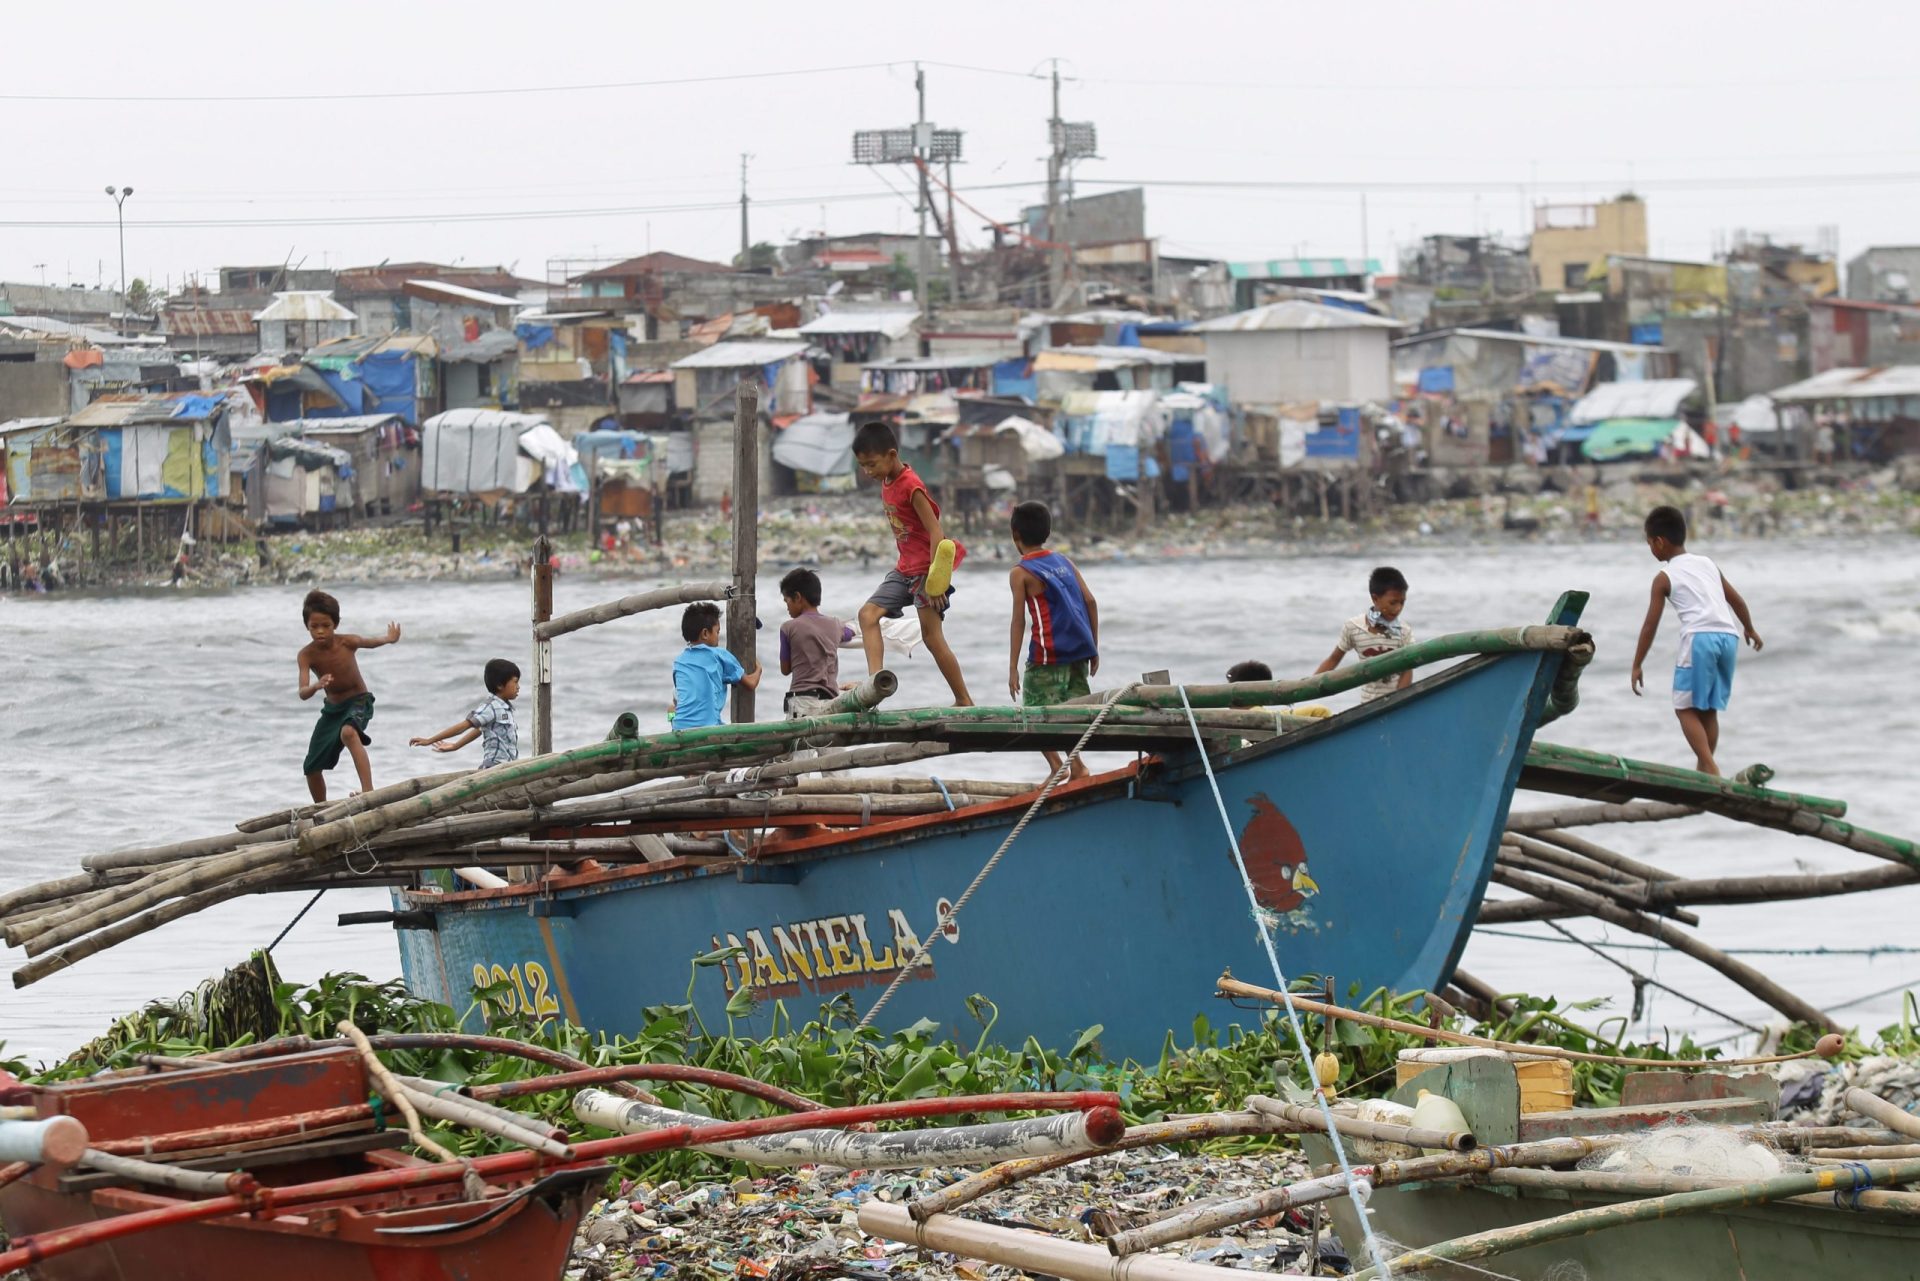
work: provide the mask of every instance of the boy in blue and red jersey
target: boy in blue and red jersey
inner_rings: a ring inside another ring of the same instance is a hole
[[[1009,580],[1013,601],[1009,677],[1009,692],[1027,706],[1057,705],[1090,693],[1089,677],[1098,671],[1098,604],[1071,560],[1044,547],[1051,533],[1050,509],[1042,502],[1031,501],[1015,505],[1011,515],[1011,535],[1022,560],[1010,572]],[[1020,651],[1028,619],[1033,626],[1023,681],[1020,665]],[[1087,778],[1089,770],[1076,758],[1070,778]],[[1050,767],[1057,774],[1062,760],[1057,752],[1044,753]]]

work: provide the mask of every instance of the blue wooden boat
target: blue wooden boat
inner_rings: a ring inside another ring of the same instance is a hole
[[[394,891],[404,976],[412,992],[465,1010],[475,988],[502,984],[511,1013],[564,1019],[611,1034],[635,1031],[645,1006],[683,1000],[691,977],[695,1004],[709,1028],[731,1027],[743,1037],[769,1033],[777,1001],[803,1022],[822,1001],[846,992],[863,1013],[903,966],[914,970],[883,1013],[882,1027],[929,1019],[967,1042],[981,1036],[975,994],[993,1003],[992,1039],[1063,1046],[1096,1023],[1107,1055],[1154,1058],[1170,1032],[1185,1044],[1201,1015],[1216,1025],[1245,1020],[1211,995],[1222,968],[1265,979],[1270,973],[1200,753],[1170,742],[1128,767],[1059,789],[936,946],[922,942],[1029,806],[1032,796],[998,799],[947,812],[789,836],[743,857],[671,860],[472,892]],[[1564,658],[1559,651],[1535,650],[1474,657],[1352,710],[1210,758],[1287,974],[1331,974],[1341,988],[1431,989],[1451,973],[1476,917],[1523,761]],[[1556,606],[1551,623],[1576,623],[1584,597],[1573,593]],[[738,949],[724,964],[692,967],[695,958],[722,948]],[[748,1015],[734,998],[743,986],[755,997]]]

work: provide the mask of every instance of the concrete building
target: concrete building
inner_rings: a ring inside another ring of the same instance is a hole
[[[1648,249],[1646,206],[1640,198],[1628,192],[1614,200],[1590,204],[1544,204],[1536,206],[1529,255],[1538,288],[1546,291],[1580,290],[1605,271],[1608,255],[1646,256]]]
[[[539,282],[522,279],[501,266],[455,267],[429,262],[409,262],[347,269],[339,273],[332,292],[342,305],[353,311],[358,321],[357,332],[365,336],[382,336],[397,332],[427,332],[428,320],[416,314],[415,302],[424,297],[419,286],[437,284],[504,298],[509,307],[517,305],[528,291],[543,289]]]
[[[1846,298],[1862,301],[1900,303],[1920,303],[1920,246],[1879,246],[1869,248],[1849,261],[1846,270]]]
[[[1049,225],[1047,205],[1028,206],[1022,213],[1027,233],[1035,239],[1078,246],[1106,245],[1122,242],[1143,240],[1146,236],[1144,188],[1129,188],[1091,196],[1077,197],[1061,201],[1059,234]]]
[[[1235,404],[1278,405],[1312,402],[1352,403],[1387,400],[1393,394],[1389,340],[1402,322],[1367,312],[1294,299],[1199,323],[1188,329],[1205,339],[1207,379],[1223,388]]]
[[[303,352],[326,341],[352,336],[356,332],[357,318],[353,312],[336,301],[331,294],[320,291],[293,291],[274,294],[274,301],[253,316],[259,327],[259,351],[277,356],[291,352]]]

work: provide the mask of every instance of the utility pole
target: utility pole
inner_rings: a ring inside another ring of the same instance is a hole
[[[120,264],[119,291],[122,297],[119,332],[124,336],[127,330],[127,284],[124,245],[124,201],[134,193],[130,186],[117,190],[110,184],[105,187],[106,194],[115,201],[119,236],[119,258]]]
[[[1060,226],[1060,181],[1063,164],[1064,131],[1060,115],[1060,82],[1058,61],[1056,57],[1052,62],[1052,109],[1049,121],[1049,148],[1047,178],[1047,228],[1049,275],[1049,303],[1055,307],[1061,304],[1065,278],[1065,265]]]
[[[918,107],[914,136],[914,154],[918,187],[916,257],[916,293],[923,329],[931,324],[928,281],[930,262],[927,238],[927,219],[930,203],[928,175],[928,160],[930,152],[930,134],[926,118],[925,76],[923,68],[916,62],[915,75]]]
[[[751,266],[751,244],[749,230],[749,199],[747,185],[748,163],[752,157],[747,153],[741,153],[740,240],[741,269],[745,270]]]

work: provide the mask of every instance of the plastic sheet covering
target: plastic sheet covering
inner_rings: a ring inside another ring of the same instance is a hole
[[[852,447],[855,431],[848,414],[814,413],[797,420],[775,435],[771,448],[773,460],[796,471],[823,476],[850,474],[854,468]]]
[[[693,473],[694,467],[694,448],[691,433],[682,431],[670,433],[666,438],[667,442],[666,454],[669,473],[676,475]]]
[[[548,426],[544,418],[534,415],[482,409],[457,409],[436,415],[422,424],[422,485],[425,490],[444,493],[523,492],[531,481],[521,463],[520,438],[534,426]]]
[[[410,426],[417,426],[416,361],[411,353],[393,351],[371,353],[360,364],[360,375],[366,394],[363,405],[364,411],[399,414]]]
[[[542,421],[524,431],[518,441],[519,449],[540,464],[544,481],[550,489],[576,492],[584,488],[584,473],[580,470],[578,451],[547,423]]]
[[[1061,457],[1065,452],[1065,446],[1051,430],[1021,416],[1013,415],[1001,421],[994,428],[995,434],[1011,434],[1017,436],[1026,455],[1030,460],[1039,461]]]

